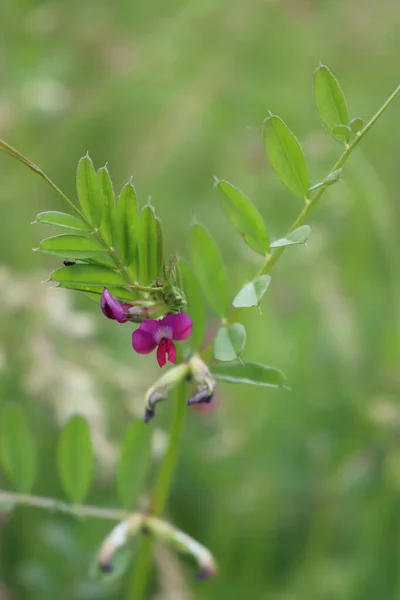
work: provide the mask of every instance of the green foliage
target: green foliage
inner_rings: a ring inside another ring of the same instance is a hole
[[[193,324],[193,331],[188,341],[195,352],[196,351],[200,350],[203,341],[206,324],[205,308],[200,287],[194,275],[187,264],[181,260],[180,264],[183,280],[183,289],[185,290],[187,305],[185,308],[185,312],[191,317]]]
[[[349,125],[351,129],[352,133],[356,134],[360,132],[362,130],[364,123],[364,119],[359,117],[354,117],[356,118],[351,119]]]
[[[105,267],[95,265],[83,264],[74,264],[74,265],[62,267],[51,273],[50,277],[50,281],[84,284],[87,286],[93,285],[112,286],[123,286],[127,283],[125,279],[120,273]]]
[[[108,246],[112,246],[113,242],[113,222],[115,210],[115,198],[113,186],[107,167],[105,166],[98,170],[97,177],[103,200],[103,214],[100,228],[102,232],[105,241]]]
[[[70,214],[57,211],[45,211],[37,215],[35,223],[40,223],[52,225],[70,229],[86,231],[90,231],[90,227],[83,221],[77,217]]]
[[[278,177],[285,186],[296,196],[306,199],[308,195],[309,183],[307,167],[304,155],[298,140],[280,117],[272,114],[264,120],[263,131],[264,144],[267,156],[272,167]]]
[[[10,404],[3,407],[0,414],[0,458],[3,468],[18,492],[27,493],[31,492],[36,477],[37,469],[37,458],[35,441],[29,427],[25,411],[18,405]]]
[[[245,285],[244,286],[235,297],[233,301],[233,306],[238,308],[259,306],[260,302],[267,290],[271,281],[271,277],[268,275],[261,275]]]
[[[350,136],[349,119],[346,101],[342,90],[337,80],[330,70],[324,65],[320,65],[316,70],[314,76],[314,95],[316,104],[320,117],[326,128],[336,136],[340,134],[347,144]],[[336,126],[343,126],[339,131]]]
[[[218,331],[214,341],[213,349],[215,358],[221,361],[230,361],[234,360],[240,356],[245,346],[246,338],[246,331],[244,326],[240,323],[237,322],[221,327]]]
[[[61,483],[65,493],[71,502],[78,503],[83,502],[89,491],[92,481],[94,466],[94,459],[89,427],[86,419],[79,415],[73,415],[69,419],[62,430],[59,438],[58,451],[58,470]]]
[[[226,273],[219,250],[211,236],[201,224],[195,224],[191,227],[190,234],[190,253],[191,261],[195,275],[198,281],[203,293],[211,307],[219,316],[223,317],[227,315],[229,309],[228,288]]]
[[[286,378],[281,370],[259,364],[248,362],[231,362],[228,364],[222,364],[211,366],[211,375],[218,380],[224,381],[229,383],[244,384],[248,384],[260,386],[275,387],[284,387]]]
[[[38,249],[46,253],[67,258],[81,259],[95,258],[105,253],[106,249],[94,238],[71,234],[63,234],[42,240]]]
[[[305,244],[307,241],[311,232],[310,226],[306,225],[302,225],[286,235],[286,236],[275,241],[271,243],[271,248],[284,247],[299,244]]]
[[[77,172],[77,189],[79,201],[84,214],[92,226],[96,228],[100,227],[102,221],[104,204],[103,195],[101,191],[94,167],[88,154],[79,161]]]
[[[114,242],[121,256],[122,262],[125,266],[130,266],[136,277],[138,277],[138,267],[136,263],[137,255],[137,248],[139,241],[139,216],[137,199],[135,189],[132,182],[128,182],[122,190],[118,200],[115,212],[114,231]],[[144,282],[143,276],[141,281]]]
[[[262,256],[266,255],[269,249],[269,235],[265,224],[260,214],[256,208],[244,194],[237,188],[225,181],[217,181],[216,186],[220,193],[220,203],[225,213],[232,224],[235,228],[242,236],[247,245]]]
[[[128,510],[138,510],[137,502],[139,494],[142,492],[151,464],[151,428],[147,427],[142,421],[134,421],[126,433],[123,439],[117,470],[117,489],[120,500],[123,507]]]
[[[163,252],[159,250],[159,244],[163,242],[160,236],[160,229],[157,224],[154,208],[150,205],[146,205],[142,210],[140,216],[139,249],[139,266],[140,280],[143,285],[148,285],[155,281],[161,274],[162,266],[159,262]]]
[[[310,188],[310,191],[314,191],[318,189],[318,188],[325,187],[332,185],[341,180],[342,168],[340,168],[330,173],[325,177],[323,181],[316,184]]]

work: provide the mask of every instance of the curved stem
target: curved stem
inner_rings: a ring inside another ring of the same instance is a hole
[[[183,380],[176,388],[174,402],[174,409],[170,426],[170,433],[168,449],[162,460],[155,483],[151,499],[150,511],[153,516],[159,516],[163,513],[169,493],[178,460],[180,445],[180,441],[184,427],[186,414],[186,384]],[[142,600],[145,594],[150,573],[152,553],[154,541],[149,537],[142,539],[139,554],[135,560],[126,596],[127,600]]]

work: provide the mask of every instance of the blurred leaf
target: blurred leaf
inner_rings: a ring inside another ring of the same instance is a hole
[[[35,441],[29,428],[28,422],[24,410],[18,405],[9,404],[3,407],[0,414],[0,456],[2,465],[7,475],[17,490],[22,493],[30,493],[32,489],[36,476],[37,470],[37,454]]]
[[[115,206],[115,197],[112,182],[107,167],[105,166],[98,170],[97,177],[103,200],[103,213],[100,230],[108,246],[112,246],[113,244],[112,232]]]
[[[74,265],[60,268],[51,273],[49,281],[76,283],[90,285],[113,286],[126,286],[127,282],[120,273],[104,267],[93,265],[74,264]]]
[[[159,269],[158,230],[156,222],[156,218],[154,208],[149,204],[143,207],[140,216],[139,241],[139,280],[142,285],[148,285],[154,282],[160,274]]]
[[[135,189],[132,183],[128,182],[122,190],[117,202],[115,213],[114,232],[114,241],[123,263],[126,267],[131,265],[131,269],[136,279],[138,276],[138,271],[136,261],[136,250],[139,239],[139,219],[138,206]]]
[[[123,440],[117,470],[117,488],[122,507],[128,510],[132,510],[136,507],[139,494],[143,492],[143,488],[151,465],[151,433],[152,429],[147,426],[141,421],[135,421],[127,432]]]
[[[262,256],[266,255],[269,249],[269,237],[267,229],[263,219],[257,209],[245,195],[237,188],[225,181],[217,181],[217,187],[220,192],[220,202],[223,209],[229,220],[236,229],[242,236],[247,245]]]
[[[45,211],[37,215],[35,223],[41,223],[63,227],[72,229],[81,230],[89,232],[91,230],[87,224],[86,224],[80,219],[70,214],[56,211]]]
[[[238,308],[259,306],[260,301],[268,289],[271,279],[270,275],[261,275],[245,285],[244,286],[235,297],[233,301],[233,306]]]
[[[95,238],[69,234],[63,234],[42,240],[38,249],[43,252],[67,258],[83,259],[88,258],[95,257],[100,254],[104,254],[106,251]]]
[[[335,138],[339,141],[343,140],[344,138],[347,142],[349,137],[350,137],[351,130],[349,126],[340,124],[333,127],[332,132]]]
[[[163,272],[164,258],[163,234],[162,225],[160,218],[156,216],[156,226],[157,248],[157,256],[156,260],[157,264],[157,277]]]
[[[364,119],[360,117],[356,117],[350,120],[350,128],[353,133],[356,134],[360,131],[361,131],[364,125]]]
[[[334,184],[340,180],[342,172],[342,168],[339,168],[328,175],[323,181],[318,183],[311,187],[310,187],[309,191],[314,191],[319,188],[322,187],[326,187]]]
[[[97,295],[96,301],[100,302],[100,298],[102,293],[104,289],[104,285],[98,285],[86,286],[82,284],[66,282],[60,282],[57,287],[79,291],[91,294],[95,296]],[[108,289],[112,292],[112,294],[121,300],[126,301],[132,301],[137,299],[135,291],[126,288],[111,286],[113,285],[108,285]]]
[[[308,225],[303,225],[293,231],[283,238],[281,238],[271,243],[271,248],[274,248],[299,244],[306,243],[309,237],[311,230]]]
[[[231,361],[239,357],[244,348],[246,339],[246,331],[244,327],[241,323],[232,323],[219,329],[214,341],[214,354],[215,358],[221,361]]]
[[[229,308],[228,287],[225,269],[218,248],[209,233],[200,224],[196,224],[191,227],[190,234],[190,253],[193,270],[205,297],[210,305],[217,314],[222,317],[227,315]]]
[[[80,159],[77,171],[77,187],[78,197],[83,211],[88,220],[93,226],[98,227],[100,226],[102,220],[104,200],[93,165],[93,164],[88,154],[86,156]]]
[[[307,167],[304,155],[298,140],[280,117],[271,114],[271,115],[264,120],[263,129],[263,135],[266,154],[273,169],[280,180],[294,195],[303,198],[307,198],[309,184]]]
[[[89,427],[86,419],[79,415],[73,415],[69,419],[62,430],[59,438],[58,451],[58,470],[60,479],[64,492],[73,503],[82,503],[87,495],[92,481],[94,465],[94,459]]]
[[[273,387],[281,387],[285,385],[286,378],[282,371],[266,366],[249,362],[242,363],[238,362],[232,362],[228,364],[211,366],[210,369],[212,376],[219,380],[231,383],[245,383],[253,385]]]
[[[314,76],[314,95],[317,108],[321,119],[328,130],[332,132],[336,125],[348,125],[349,121],[348,112],[345,97],[339,83],[331,71],[324,65],[320,65],[316,70]],[[350,130],[344,130],[339,133],[343,134],[344,141],[349,142]]]
[[[187,305],[185,312],[191,317],[193,324],[193,329],[189,341],[194,351],[198,351],[201,347],[204,335],[206,325],[205,308],[201,291],[201,289],[194,275],[186,263],[181,260],[180,265],[183,281],[183,289],[186,295]]]

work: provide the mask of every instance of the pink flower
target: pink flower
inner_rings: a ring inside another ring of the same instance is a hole
[[[111,319],[116,320],[120,323],[127,322],[129,318],[128,310],[132,307],[130,304],[122,302],[110,293],[106,287],[103,291],[101,298],[101,309],[105,316]]]
[[[133,332],[132,339],[132,345],[135,351],[141,354],[147,354],[153,351],[157,346],[157,360],[160,367],[165,365],[168,357],[169,362],[176,363],[176,349],[172,340],[180,341],[186,339],[192,333],[192,322],[189,316],[183,312],[176,314],[170,314],[160,320],[147,320],[143,322],[137,330]]]

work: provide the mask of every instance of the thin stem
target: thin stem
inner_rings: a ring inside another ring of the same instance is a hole
[[[361,140],[400,93],[400,84],[385,102],[356,136],[350,145],[347,146],[345,150],[329,172],[327,176],[341,168],[348,159]],[[303,224],[312,210],[316,205],[328,186],[321,186],[307,202],[297,217],[287,231],[286,236]],[[266,261],[255,277],[268,273],[284,252],[285,246],[276,248],[273,253],[268,254]],[[212,354],[212,341],[204,349],[202,353],[203,358],[208,362],[211,358]],[[228,323],[234,321],[237,317],[244,309],[233,309],[226,320]]]
[[[78,504],[74,505],[59,501],[52,498],[22,494],[0,490],[0,504],[22,505],[36,508],[40,508],[54,512],[69,514],[78,517],[90,517],[102,519],[119,521],[125,519],[129,513],[120,509],[108,508]]]
[[[3,150],[24,164],[35,173],[38,175],[51,186],[55,192],[61,196],[77,214],[89,225],[83,214],[79,209],[62,191],[38,166],[31,161],[25,156],[3,140],[0,140],[0,150]]]
[[[161,515],[164,511],[178,460],[180,446],[180,442],[184,427],[186,414],[186,382],[181,382],[175,391],[174,406],[174,411],[171,421],[169,442],[168,449],[161,463],[153,490],[150,509],[151,514],[156,517]],[[127,595],[127,600],[142,600],[146,591],[150,571],[153,548],[153,540],[149,537],[142,539],[139,554],[135,561],[132,577],[129,583]]]

